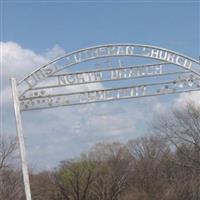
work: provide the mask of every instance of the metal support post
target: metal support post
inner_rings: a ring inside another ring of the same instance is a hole
[[[28,168],[26,158],[25,144],[23,135],[22,130],[22,124],[21,119],[20,106],[19,97],[18,93],[16,80],[15,78],[11,78],[12,93],[14,105],[15,118],[16,122],[17,135],[18,139],[19,147],[20,151],[21,163],[23,177],[25,193],[26,196],[26,200],[31,200],[31,196],[30,183],[29,179]]]

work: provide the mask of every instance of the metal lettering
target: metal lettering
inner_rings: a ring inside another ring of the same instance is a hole
[[[77,83],[84,83],[85,81],[84,74],[82,73],[83,74],[78,74],[76,75]]]
[[[144,76],[145,76],[146,72],[145,68],[143,66],[142,68],[138,68],[137,71],[136,75],[137,73],[137,77]]]
[[[145,70],[147,75],[153,75],[155,71],[154,66],[149,67],[145,68],[147,70]],[[145,74],[146,73],[142,74],[145,75]]]
[[[46,67],[42,69],[43,73],[45,76],[46,77],[47,77],[52,74],[56,71],[56,66],[53,66],[53,69],[51,64],[50,66],[46,66]]]
[[[66,66],[67,64],[68,66],[74,64],[75,63],[74,59],[71,55],[66,57],[67,62]]]
[[[123,46],[121,46],[117,47],[117,49],[116,54],[119,55],[125,55],[126,53],[126,52]]]
[[[177,55],[170,53],[168,53],[167,60],[169,62],[170,62],[174,63],[175,57]]]
[[[74,54],[74,59],[76,63],[78,63],[82,61],[82,56],[81,52]]]
[[[135,89],[135,96],[138,96],[139,94],[139,88],[137,86]]]
[[[144,86],[140,87],[141,89],[141,93],[142,95],[146,95],[147,87],[148,86]]]
[[[98,49],[99,53],[97,53],[101,56],[105,56],[109,53],[107,53],[107,48],[103,47],[104,48],[100,48]]]
[[[99,100],[104,100],[105,99],[105,95],[104,91],[98,91],[94,92],[96,93],[96,99]]]
[[[159,59],[164,60],[166,61],[168,56],[168,52],[166,51],[160,51],[160,54]]]
[[[152,49],[151,52],[150,57],[151,57],[159,59],[160,57],[160,51],[156,49]]]
[[[132,78],[136,76],[137,71],[136,68],[133,68],[129,69],[129,71],[127,77],[129,78],[133,77]]]
[[[103,76],[102,72],[95,72],[93,73],[94,77],[94,81],[101,81],[103,77]]]
[[[66,78],[65,77],[67,76],[58,76],[58,84],[61,85],[66,85],[67,83]]]
[[[87,81],[85,82],[93,82],[94,80],[94,73],[93,72],[89,72],[89,73],[84,74],[87,75]]]
[[[120,59],[118,59],[119,67],[122,68],[123,67]]]
[[[31,77],[33,76],[30,76],[26,78],[25,81],[29,87],[30,88],[37,84],[37,82],[35,81],[36,80]]]
[[[133,97],[135,96],[135,88],[131,88],[130,96]]]
[[[99,53],[98,49],[94,49],[90,50],[90,55],[88,59],[93,58],[99,57]]]
[[[148,57],[151,55],[149,50],[149,52],[147,51],[150,49],[145,48],[142,48],[142,55]]]
[[[77,79],[75,75],[73,74],[68,74],[70,75],[66,75],[65,77],[68,83],[71,84],[78,82],[77,81]]]
[[[114,46],[113,47],[109,47],[108,50],[108,55],[111,56],[115,56],[116,54],[116,48],[118,47]]]
[[[175,63],[179,65],[183,65],[184,61],[184,59],[182,57],[178,56],[177,55],[175,62]]]
[[[38,83],[39,81],[44,79],[45,77],[45,75],[42,70],[38,70],[38,72],[37,70],[35,74],[34,72],[34,76],[36,79]]]
[[[90,72],[85,74],[87,77],[87,81],[85,81],[89,83],[92,82],[101,81],[103,76],[102,72]]]
[[[97,82],[114,80],[127,79],[139,77],[148,76],[158,75],[163,73],[162,70],[162,65],[158,64],[157,65],[153,65],[136,67],[124,67],[116,68],[105,70],[90,71],[77,73],[58,75],[53,76],[57,78],[55,87],[56,86],[71,85],[77,84],[92,83]]]
[[[127,74],[128,76],[127,71],[126,69],[118,69],[120,70],[116,69],[118,70],[112,70],[111,73],[111,80],[122,79],[123,78],[127,78]]]
[[[162,74],[163,72],[163,66],[161,65],[157,65],[159,66],[155,66],[154,72],[156,73],[154,74]]]
[[[118,98],[119,100],[120,96],[120,89],[116,90],[117,94],[116,98]]]
[[[87,93],[88,95],[88,101],[92,101],[96,100],[96,93],[94,92],[89,92]]]
[[[79,95],[79,101],[80,103],[84,103],[88,101],[88,92],[86,92]]]
[[[111,80],[113,80],[118,79],[119,75],[119,70],[118,69],[116,70],[112,70],[111,73]]]
[[[144,47],[143,45],[127,45],[121,44],[123,45],[112,45],[90,48],[70,54],[60,59],[66,58],[66,63],[61,66],[57,67],[55,64],[60,61],[58,60],[57,60],[53,62],[48,65],[44,66],[30,75],[21,82],[19,83],[25,82],[25,83],[28,88],[29,89],[34,86],[41,81],[50,76],[56,73],[56,72],[74,64],[77,64],[84,61],[93,59],[98,58],[110,56],[130,56],[128,55],[137,56],[141,56],[158,59],[166,61],[180,66],[183,68],[191,70],[195,74],[199,75],[199,74],[198,70],[192,68],[194,63],[195,63],[196,68],[198,69],[199,63],[188,58],[188,59],[176,53],[174,53],[169,50],[164,50],[157,48],[149,46]],[[145,72],[149,74],[151,73],[149,72]],[[62,84],[64,84],[64,81],[62,81]]]
[[[59,96],[59,94],[54,96],[48,96],[51,94],[46,94],[47,96],[40,97],[40,95],[34,98],[26,98],[20,101],[20,105],[22,110],[27,110],[44,108],[51,107],[67,105],[67,106],[80,104],[85,103],[90,103],[104,101],[132,98],[148,96],[153,96],[178,92],[189,91],[199,90],[200,86],[199,80],[194,77],[186,76],[188,77],[180,77],[180,79],[175,82],[173,81],[157,83],[157,84],[153,83],[153,84],[150,83],[144,86],[140,85],[121,88],[117,88],[101,90],[72,93],[65,96]]]
[[[126,88],[128,89],[124,89],[123,92],[122,96],[125,97],[129,97],[130,95],[130,88]]]
[[[104,96],[106,100],[109,100],[114,99],[113,92],[113,90],[109,90],[107,91],[105,90]]]
[[[190,61],[186,59],[185,60],[185,61],[183,65],[185,67],[189,69],[191,69],[192,65],[192,61]]]
[[[125,50],[126,53],[124,54],[129,55],[134,55],[134,50],[135,48],[131,46],[126,46],[126,52]]]

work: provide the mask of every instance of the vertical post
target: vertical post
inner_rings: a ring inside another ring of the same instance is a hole
[[[22,172],[23,176],[24,186],[26,198],[26,200],[31,200],[31,196],[30,183],[29,179],[28,168],[26,158],[25,144],[23,135],[22,130],[22,126],[20,108],[19,95],[18,95],[16,79],[15,78],[11,78],[12,93],[14,105],[14,109],[15,115],[16,125],[18,141],[19,145],[21,161]]]

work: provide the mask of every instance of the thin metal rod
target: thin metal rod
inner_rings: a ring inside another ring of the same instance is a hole
[[[37,99],[41,99],[55,97],[67,96],[76,95],[82,94],[95,92],[97,91],[101,92],[99,91],[110,91],[114,90],[127,89],[131,87],[136,88],[136,87],[140,87],[144,86],[145,87],[161,85],[168,84],[177,83],[180,81],[174,80],[168,80],[170,81],[157,82],[142,84],[136,85],[132,85],[124,87],[109,88],[104,89],[92,90],[83,91],[75,92],[66,93],[54,94],[42,96],[28,97],[21,100],[19,101],[32,100]],[[195,78],[194,80],[200,80],[199,78]],[[184,81],[184,79],[181,79],[180,82]]]
[[[16,79],[15,78],[11,78],[12,93],[14,106],[14,110],[16,123],[16,127],[18,140],[20,152],[21,162],[22,171],[23,177],[24,185],[26,200],[31,200],[31,196],[30,183],[29,179],[28,168],[26,159],[26,155],[25,144],[22,130],[22,126],[20,109],[20,105],[18,95]]]
[[[124,100],[136,99],[141,98],[152,97],[168,95],[176,94],[187,93],[194,92],[198,92],[196,91],[200,92],[200,91],[199,87],[198,89],[192,89],[173,92],[164,93],[160,93],[154,94],[156,93],[145,95],[143,95],[131,97],[124,97],[113,99],[109,99],[94,101],[82,102],[78,103],[74,103],[63,105],[58,105],[50,107],[41,107],[37,108],[23,109],[21,110],[24,112],[30,111],[39,110],[49,109],[56,108],[64,106],[77,106],[81,105],[92,104],[104,102],[108,102]]]
[[[116,43],[118,44],[113,44],[101,45],[85,48],[74,51],[70,53],[66,53],[66,54],[55,59],[44,65],[40,67],[39,67],[23,79],[18,82],[18,86],[19,85],[27,78],[41,69],[54,63],[55,63],[60,60],[70,56],[84,51],[97,49],[105,47],[125,46],[139,47],[146,48],[150,48],[163,51],[177,55],[189,60],[199,65],[200,63],[199,61],[184,55],[171,50],[165,48],[161,48],[156,46],[139,44],[125,43]],[[112,57],[116,57],[120,55],[112,55],[110,56],[101,56],[93,57],[89,59],[87,59],[81,62],[82,63],[86,61],[93,60],[97,58]],[[74,65],[78,63],[74,63],[66,66],[65,65],[62,69],[55,71],[58,72],[66,68]],[[200,76],[200,73],[192,70],[190,68],[190,71]],[[135,54],[134,57],[146,57],[144,56]],[[183,68],[185,67],[181,66],[179,66]],[[157,59],[155,60],[159,60],[161,59]],[[132,54],[131,56],[133,56]]]
[[[47,78],[57,78],[63,76],[82,74],[86,74],[98,72],[109,72],[113,70],[117,70],[134,69],[138,69],[148,67],[167,65],[171,64],[172,63],[162,62],[160,63],[148,64],[138,65],[126,67],[112,67],[100,69],[95,69],[91,70],[74,72],[70,73],[56,74],[51,75]],[[115,79],[107,79],[91,81],[87,81],[82,83],[76,83],[64,84],[60,85],[59,83],[55,85],[41,86],[30,88],[24,91],[20,94],[19,98],[26,94],[27,92],[36,90],[41,89],[53,88],[70,86],[75,85],[87,84],[94,83],[102,82],[117,81],[122,80],[135,79],[149,77],[156,76],[159,74],[155,74],[153,75],[148,75],[142,76],[130,77]],[[162,75],[172,75],[172,73],[166,73]],[[178,71],[177,73],[179,73]],[[187,73],[189,73],[188,71]],[[185,72],[186,74],[186,71]]]
[[[55,74],[48,76],[51,77],[55,77],[69,75],[74,75],[82,73],[86,73],[99,72],[109,71],[116,70],[131,69],[138,69],[148,67],[157,66],[164,65],[168,65],[172,63],[162,62],[160,63],[148,64],[138,65],[134,65],[126,67],[114,67],[102,68],[102,69],[100,68],[91,70],[81,71],[74,72],[68,73]]]
[[[20,96],[20,97],[26,93],[26,92],[31,91],[46,89],[60,88],[64,87],[80,85],[98,83],[108,82],[112,82],[113,80],[113,82],[127,80],[133,80],[145,78],[150,77],[148,78],[154,77],[152,78],[167,76],[173,75],[186,74],[191,73],[186,71],[182,72],[181,71],[179,72],[173,72],[158,74],[148,75],[144,75],[133,77],[124,77],[116,79],[105,79],[92,81],[77,83],[64,84],[60,85],[59,84],[55,85],[50,85],[46,86],[36,87],[32,89],[30,89],[26,91],[21,95]],[[60,76],[59,74],[58,76]]]

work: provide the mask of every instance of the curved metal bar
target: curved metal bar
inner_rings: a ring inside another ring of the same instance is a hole
[[[199,61],[179,53],[167,49],[154,46],[137,44],[110,44],[106,45],[103,45],[81,49],[80,50],[65,54],[65,55],[58,58],[41,67],[40,67],[27,76],[22,80],[18,82],[18,86],[22,84],[24,82],[29,78],[34,76],[35,75],[39,72],[40,72],[44,73],[45,67],[46,69],[52,71],[46,67],[53,65],[51,64],[56,64],[56,62],[61,60],[65,58],[65,62],[69,61],[71,57],[74,61],[60,67],[60,69],[55,68],[52,73],[47,73],[43,74],[41,79],[39,79],[37,83],[33,84],[34,85],[29,87],[32,88],[36,85],[41,81],[54,74],[68,67],[81,63],[91,60],[107,57],[126,56],[140,57],[149,58],[162,61],[168,62],[183,68],[192,72],[200,77],[200,64]],[[110,53],[110,52],[106,54],[105,52],[101,55],[91,56],[91,55],[83,59],[78,60],[80,59],[77,58],[78,54],[83,53],[88,53],[86,52],[94,53],[93,50],[103,51],[103,49],[103,48],[107,48],[104,50],[108,51],[110,47],[114,48],[118,48],[116,53]],[[142,51],[146,49],[152,51],[147,53],[144,52],[140,54],[136,51],[135,53],[134,50],[136,48],[142,48]],[[160,53],[165,53],[167,57],[166,58],[162,58],[158,56],[154,56],[152,55],[162,54]],[[118,53],[119,48],[123,48],[126,47],[126,52]],[[174,55],[175,57],[176,55],[176,62],[170,61]],[[199,70],[195,70],[193,69],[193,65],[197,66]]]
[[[142,78],[149,77],[164,76],[171,75],[191,73],[187,71],[182,72],[180,71],[166,73],[162,73],[162,67],[166,65],[168,65],[171,63],[162,62],[161,63],[149,64],[137,65],[133,66],[131,65],[127,67],[112,67],[100,69],[90,70],[74,72],[62,74],[54,75],[49,76],[49,78],[56,78],[58,83],[53,85],[51,84],[45,86],[35,87],[34,88],[25,90],[20,96],[20,97],[24,96],[27,92],[42,89],[53,88],[70,86],[77,85],[81,85],[95,83],[115,81],[125,80]],[[103,78],[103,72],[111,73],[110,76],[111,76],[112,72],[115,72],[121,70],[121,71],[126,70],[139,70],[137,71],[144,69],[144,70],[151,67],[157,67],[155,66],[159,67],[158,72],[156,72],[156,71],[150,74],[145,74],[126,77],[126,75],[123,77],[118,77],[112,78],[112,77]],[[94,80],[89,80],[77,83],[61,84],[59,82],[59,77],[75,75],[79,75],[92,74],[93,72],[93,76],[96,73],[101,73],[97,75],[99,75],[99,78],[97,78]]]
[[[179,81],[173,80],[168,80],[170,81],[156,82],[143,84],[130,86],[123,87],[111,88],[102,89],[94,90],[81,91],[77,92],[76,91],[74,92],[70,92],[57,94],[47,95],[36,97],[38,96],[34,97],[29,97],[22,99],[22,101],[27,100],[39,99],[55,97],[62,96],[81,94],[88,93],[98,92],[105,91],[105,90],[108,91],[116,90],[127,89],[131,87],[135,88],[138,87],[144,87],[153,86],[169,84],[175,84]],[[196,80],[200,80],[200,79],[194,79]],[[182,80],[180,81],[184,81],[186,80]]]
[[[185,93],[196,92],[200,92],[200,89],[198,88],[194,89],[187,89],[179,91],[172,91],[172,90],[167,93],[162,92],[162,93],[153,94],[152,92],[152,94],[136,96],[124,97],[112,99],[107,99],[103,100],[93,101],[84,102],[74,103],[62,105],[55,105],[51,107],[47,106],[45,107],[31,108],[27,109],[23,109],[20,111],[24,112],[36,110],[39,110],[56,108],[64,106],[73,106],[80,105],[91,104],[105,102],[109,102],[122,100],[135,99],[148,97],[165,96],[163,95],[178,94]]]
[[[176,72],[172,72],[159,74],[153,75],[147,75],[139,76],[132,78],[134,77],[125,77],[127,78],[123,77],[118,79],[111,79],[97,80],[88,82],[80,83],[69,84],[63,85],[65,84],[61,85],[57,84],[58,85],[52,85],[46,86],[36,87],[28,91],[34,91],[45,89],[49,89],[65,87],[70,86],[89,84],[95,83],[99,83],[115,81],[131,80],[142,79],[140,78],[160,77],[174,75],[181,75],[190,73],[191,72],[184,71],[182,72],[178,71]]]
[[[173,80],[161,82],[151,83],[121,87],[105,89],[91,90],[87,91],[71,92],[65,92],[58,94],[49,94],[42,96],[24,98],[21,102],[21,111],[36,109],[43,109],[44,106],[49,108],[61,106],[69,106],[97,102],[116,100],[120,99],[133,98],[149,96],[155,96],[173,93],[177,93],[191,91],[200,91],[200,85],[199,78],[195,78],[192,82],[188,82],[187,80],[183,79],[177,81]]]

